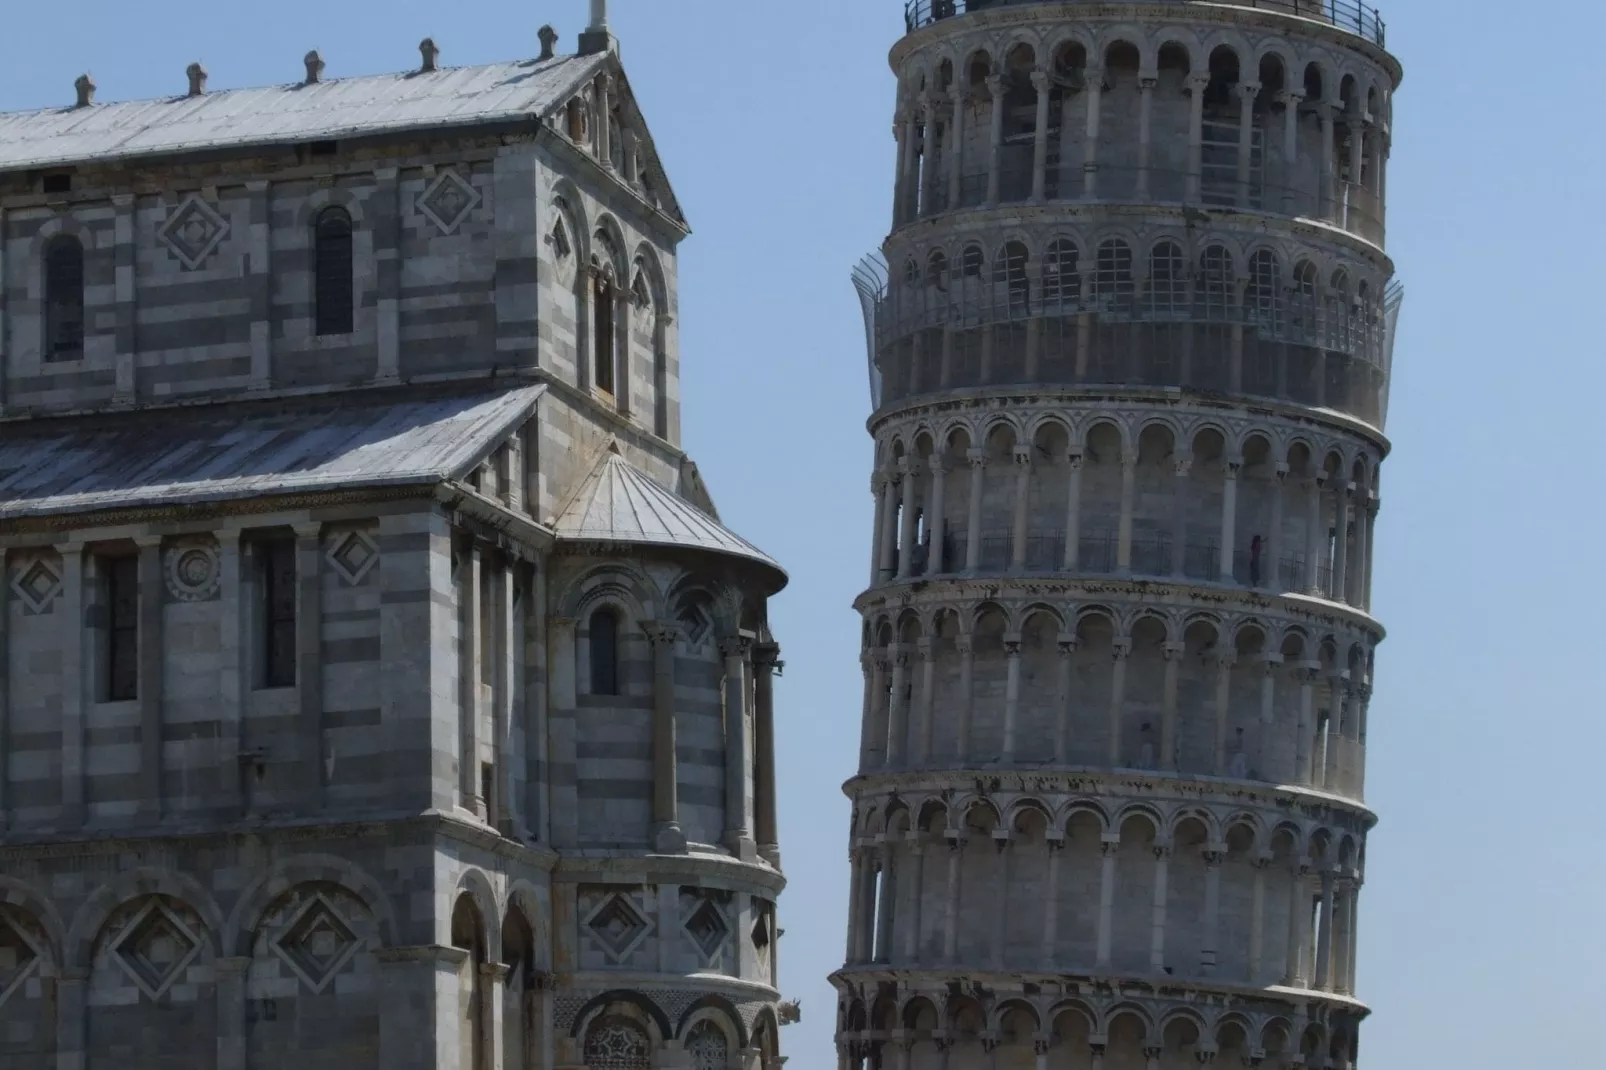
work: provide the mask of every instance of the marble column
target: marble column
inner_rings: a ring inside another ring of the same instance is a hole
[[[906,720],[908,689],[909,650],[904,644],[894,644],[890,649],[892,667],[884,758],[885,769],[900,768],[906,761],[905,750],[908,731]]]
[[[956,720],[955,757],[961,766],[968,762],[970,730],[974,711],[974,638],[967,634],[961,634],[956,641],[956,650],[960,657],[959,714]]]
[[[1083,197],[1090,200],[1096,198],[1098,186],[1099,150],[1104,74],[1104,68],[1090,65],[1084,71],[1086,87],[1086,115],[1084,153]]]
[[[772,865],[779,867],[779,853],[775,743],[774,678],[779,672],[780,647],[773,643],[758,643],[753,650],[754,698],[754,826],[759,853]]]
[[[1139,94],[1138,167],[1136,179],[1136,199],[1141,202],[1146,201],[1150,193],[1150,176],[1153,98],[1159,80],[1155,74],[1140,72],[1138,84]]]
[[[1113,662],[1111,695],[1109,711],[1107,764],[1112,768],[1120,768],[1127,764],[1123,761],[1121,731],[1124,706],[1127,659],[1131,650],[1131,639],[1118,637],[1113,644]]]
[[[883,839],[879,845],[881,861],[875,936],[872,952],[873,961],[880,963],[889,963],[893,960],[892,944],[897,896],[897,868],[894,843],[891,839]]]
[[[951,94],[953,118],[948,140],[951,146],[948,156],[949,171],[948,176],[949,189],[948,204],[950,210],[957,209],[961,204],[964,158],[965,120],[966,102],[963,90],[956,85]]]
[[[1068,765],[1071,727],[1074,715],[1075,685],[1075,668],[1074,657],[1078,644],[1076,637],[1072,634],[1061,636],[1057,642],[1058,660],[1058,707],[1055,720],[1053,757],[1056,765]]]
[[[1156,975],[1162,974],[1165,966],[1165,949],[1167,932],[1168,880],[1171,849],[1168,845],[1159,845],[1154,848],[1155,863],[1152,907],[1151,911],[1150,972]]]
[[[1013,453],[1015,472],[1014,505],[1011,557],[1011,567],[1017,571],[1025,570],[1027,562],[1027,542],[1030,531],[1030,486],[1032,470],[1032,451],[1030,447],[1017,446]]]
[[[752,640],[744,635],[722,639],[720,646],[725,665],[724,711],[725,715],[725,845],[737,858],[750,859],[757,854],[751,836],[748,809],[748,756],[747,685]]]
[[[160,535],[135,538],[138,549],[138,698],[140,717],[139,815],[142,822],[155,823],[161,819],[163,807],[163,705],[165,653],[163,607],[167,596],[163,575],[162,542]]]
[[[1186,653],[1185,643],[1166,643],[1163,650],[1165,665],[1163,680],[1161,733],[1159,768],[1164,771],[1175,772],[1178,767],[1179,678],[1181,665]]]
[[[1200,202],[1202,189],[1202,136],[1204,94],[1211,80],[1208,74],[1196,73],[1188,76],[1185,83],[1190,96],[1190,110],[1188,144],[1188,167],[1186,193],[1186,203],[1195,204]]]
[[[916,642],[916,655],[919,671],[919,681],[913,718],[914,724],[911,734],[914,741],[912,764],[922,768],[930,764],[933,749],[935,728],[934,720],[935,662],[935,640],[930,637],[924,637]]]
[[[1225,463],[1221,523],[1221,544],[1219,549],[1218,578],[1225,583],[1232,583],[1235,579],[1235,555],[1238,538],[1237,531],[1237,504],[1240,474],[1243,462],[1241,457],[1233,456],[1227,458]],[[1266,566],[1263,559],[1262,570]]]
[[[1120,848],[1119,834],[1103,836],[1101,843],[1100,895],[1096,947],[1096,964],[1101,967],[1107,967],[1111,964],[1113,937],[1113,918],[1117,856]]]
[[[1036,93],[1036,106],[1032,187],[1032,200],[1041,202],[1046,197],[1046,175],[1049,144],[1049,125],[1052,79],[1049,70],[1039,68],[1031,72],[1030,79]]]
[[[296,632],[299,759],[303,813],[316,813],[322,810],[325,773],[323,735],[322,579],[323,549],[320,523],[295,525],[297,577]],[[483,817],[483,803],[479,803],[476,814]]]
[[[1298,108],[1305,98],[1303,92],[1286,90],[1278,93],[1276,99],[1284,108],[1283,210],[1287,215],[1299,214],[1297,183],[1299,172]]]
[[[928,498],[929,508],[926,518],[926,526],[929,543],[926,571],[927,575],[942,575],[947,567],[944,550],[946,527],[944,516],[947,467],[945,457],[935,453],[928,464],[931,480]]]
[[[1060,913],[1059,877],[1065,839],[1063,833],[1055,833],[1051,831],[1046,842],[1047,860],[1046,886],[1043,899],[1044,913],[1042,928],[1042,952],[1039,968],[1046,972],[1053,972],[1057,958],[1059,911]]]
[[[1254,105],[1262,87],[1258,82],[1239,82],[1236,87],[1240,102],[1238,155],[1236,172],[1237,190],[1236,202],[1240,208],[1251,208],[1251,160],[1253,149]]]
[[[680,635],[679,628],[672,624],[658,623],[645,628],[653,649],[654,665],[652,754],[653,766],[653,826],[654,848],[659,854],[677,854],[686,852],[687,842],[678,820],[678,785],[677,722],[675,708],[675,666],[676,646]]]
[[[965,568],[966,572],[975,572],[979,567],[980,561],[984,479],[988,460],[987,452],[981,448],[973,447],[968,451],[967,458],[971,467],[969,494],[969,509],[967,519],[967,540]]]
[[[998,204],[1000,197],[1000,186],[1002,158],[1005,95],[1003,77],[997,73],[987,75],[986,84],[991,100],[990,151],[986,203],[990,206]]]
[[[1128,575],[1132,569],[1132,549],[1136,487],[1136,444],[1123,454],[1121,461],[1121,490],[1117,548],[1117,572]]]
[[[921,949],[922,905],[924,870],[925,841],[920,831],[913,830],[905,835],[908,846],[908,890],[906,894],[909,909],[903,925],[904,935],[904,959],[911,963],[918,963]]]
[[[1079,566],[1081,502],[1084,457],[1080,452],[1067,455],[1068,487],[1066,530],[1066,539],[1063,554],[1063,566],[1065,572],[1076,572]]]
[[[1001,758],[1004,764],[1012,764],[1015,759],[1021,690],[1022,640],[1019,634],[1005,636],[1004,643],[1007,666],[1006,691],[1005,697],[1002,752]]]
[[[1201,972],[1207,977],[1214,976],[1217,971],[1220,936],[1220,908],[1222,868],[1226,851],[1225,843],[1208,846],[1203,855],[1206,868],[1204,915],[1204,928],[1200,961]]]

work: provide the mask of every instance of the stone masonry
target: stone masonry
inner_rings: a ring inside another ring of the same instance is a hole
[[[859,774],[850,781],[852,882],[845,966],[835,974],[841,1070],[1183,1070],[1205,1065],[1354,1070],[1365,1007],[1355,994],[1358,905],[1372,814],[1364,803],[1367,715],[1381,626],[1370,614],[1372,564],[1398,289],[1383,240],[1392,97],[1401,77],[1375,10],[1351,2],[1091,3],[1026,0],[909,0],[906,35],[894,46],[896,171],[892,234],[854,276],[869,320],[876,505],[868,588],[861,597],[865,694]]]
[[[451,69],[428,40],[413,71],[371,78],[333,79],[315,52],[285,87],[213,92],[196,64],[186,93],[160,101],[101,105],[87,76],[72,107],[0,118],[0,629],[0,1070],[269,1070],[589,1070],[660,1067],[779,1070],[776,899],[783,886],[774,812],[774,645],[765,607],[786,580],[777,564],[724,527],[680,436],[676,247],[688,233],[597,1],[578,55],[560,55],[545,27],[538,59]]]

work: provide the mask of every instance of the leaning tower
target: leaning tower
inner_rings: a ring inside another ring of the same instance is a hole
[[[891,61],[898,82],[892,233],[855,275],[869,327],[876,510],[868,588],[861,597],[865,691],[859,773],[850,781],[852,888],[845,966],[837,973],[839,1068],[858,1070],[1192,1070],[1201,1065],[1353,1070],[1365,1007],[1355,992],[1358,905],[1372,813],[1363,801],[1367,714],[1380,627],[1369,608],[1394,323],[1402,297],[1383,240],[1392,94],[1401,77],[1377,12],[1348,0],[911,1]]]

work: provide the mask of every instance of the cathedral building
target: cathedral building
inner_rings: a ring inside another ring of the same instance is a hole
[[[906,34],[894,45],[896,162],[891,235],[856,275],[869,329],[876,509],[862,629],[865,695],[858,775],[850,780],[852,881],[845,965],[835,975],[840,1070],[1196,1070],[1201,1066],[1354,1070],[1366,1007],[1356,990],[1359,907],[1372,814],[1365,801],[1368,709],[1382,627],[1370,607],[1398,286],[1384,236],[1393,95],[1402,78],[1377,11],[1354,0],[1054,0],[906,0]]]
[[[601,0],[573,55],[544,27],[532,59],[453,69],[429,39],[406,72],[335,78],[315,51],[272,88],[217,91],[197,64],[161,100],[104,104],[87,75],[52,110],[0,115],[0,1017],[2,1070],[353,1070],[779,1070],[776,900],[782,886],[775,814],[774,683],[779,657],[765,607],[787,578],[776,562],[724,526],[696,466],[682,450],[675,251],[689,232],[619,58]]]

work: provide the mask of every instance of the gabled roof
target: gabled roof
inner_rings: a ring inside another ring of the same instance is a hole
[[[313,84],[212,91],[201,95],[0,114],[0,172],[177,153],[357,137],[424,128],[434,129],[543,118],[614,57],[606,53],[509,62],[481,66],[324,80]]]
[[[784,583],[785,571],[769,556],[678,495],[629,465],[615,445],[611,445],[575,492],[552,526],[559,540],[688,548],[743,558],[772,569]]]
[[[333,403],[327,399],[291,406],[269,405],[222,406],[160,414],[136,413],[96,420],[37,420],[0,428],[0,520],[337,490],[435,484],[464,477],[504,438],[529,417],[545,387],[533,386],[498,392],[422,400]]]

